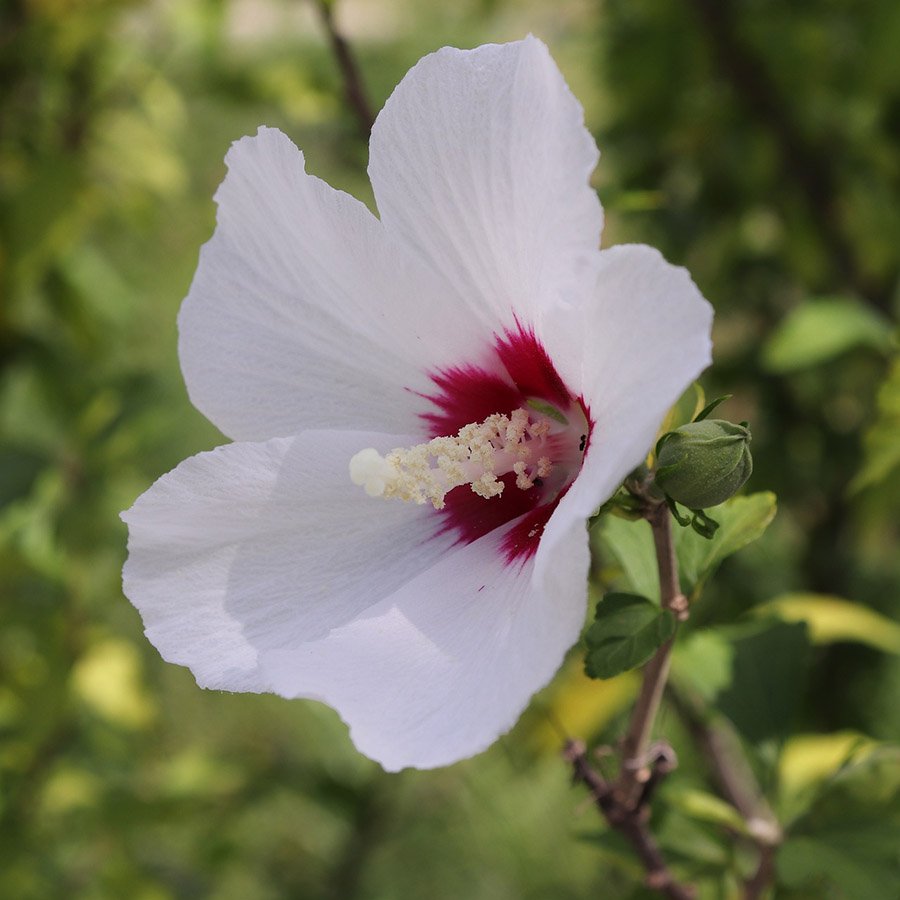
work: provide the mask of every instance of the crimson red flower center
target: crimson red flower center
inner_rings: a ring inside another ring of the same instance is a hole
[[[511,415],[515,410],[526,409],[531,423],[547,423],[546,434],[539,453],[550,462],[548,475],[532,474],[533,485],[525,489],[516,486],[517,476],[512,471],[497,477],[505,484],[502,493],[487,500],[466,487],[458,487],[447,493],[443,508],[435,512],[444,517],[443,532],[452,531],[461,543],[471,542],[516,519],[520,519],[504,539],[503,550],[509,562],[526,561],[536,552],[545,524],[579,472],[590,443],[591,425],[590,412],[583,399],[574,395],[562,380],[547,352],[532,330],[519,325],[494,341],[493,357],[482,363],[452,367],[430,374],[438,390],[427,396],[434,408],[422,414],[432,438],[456,434],[467,424],[481,422],[496,414]]]

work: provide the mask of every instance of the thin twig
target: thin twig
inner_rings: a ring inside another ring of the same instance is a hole
[[[354,53],[348,42],[338,29],[334,16],[334,0],[313,0],[329,39],[343,82],[345,97],[356,118],[360,132],[364,138],[368,138],[374,123],[374,119]]]
[[[646,761],[646,748],[668,677],[674,638],[663,644],[645,667],[641,688],[622,746],[622,766],[616,789],[625,804],[634,804],[640,795],[641,788],[649,776]],[[681,593],[669,511],[664,504],[658,503],[647,507],[645,514],[653,534],[659,573],[661,605],[676,614],[680,620],[686,613],[686,600]]]
[[[777,848],[773,845],[761,845],[758,865],[754,874],[745,882],[743,900],[759,900],[771,885],[775,874],[775,853]]]
[[[713,778],[722,794],[747,820],[758,816],[760,796],[755,786],[755,780],[745,761],[736,762],[734,753],[723,731],[710,725],[693,705],[680,691],[671,690],[669,696],[670,701],[706,760]]]
[[[774,861],[776,849],[782,838],[781,829],[773,812],[766,801],[749,764],[742,754],[736,737],[721,726],[709,721],[692,703],[678,691],[670,691],[670,701],[682,720],[707,761],[713,778],[722,794],[740,813],[747,825],[748,832],[759,854],[756,872],[744,883],[743,900],[758,900],[770,885],[774,874]]]
[[[572,765],[574,779],[588,787],[595,802],[611,826],[620,832],[631,844],[647,872],[646,886],[673,900],[693,900],[693,891],[675,879],[648,827],[648,811],[646,807],[632,808],[622,807],[612,787],[588,762],[585,745],[582,741],[568,740],[564,749],[564,757]]]
[[[634,804],[649,776],[645,755],[645,750],[664,690],[670,666],[673,641],[669,640],[659,648],[654,656],[645,667],[640,692],[633,711],[628,730],[622,742],[622,764],[617,789],[625,802]]]

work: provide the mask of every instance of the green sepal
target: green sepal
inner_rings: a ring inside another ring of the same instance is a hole
[[[714,519],[706,514],[703,509],[691,509],[692,516],[683,515],[679,510],[676,502],[666,494],[665,501],[672,515],[681,527],[690,527],[699,535],[710,540],[714,537],[719,527],[719,523]]]
[[[713,539],[719,527],[719,523],[714,519],[708,516],[702,509],[692,510],[693,515],[690,522],[691,526],[696,533],[709,540]]]
[[[718,397],[707,405],[691,420],[696,423],[705,419],[720,405],[732,397],[734,395],[729,394]],[[746,422],[742,424],[746,426]]]
[[[672,515],[681,527],[687,527],[691,525],[692,521],[691,517],[683,515],[679,512],[676,502],[666,494],[666,503]]]

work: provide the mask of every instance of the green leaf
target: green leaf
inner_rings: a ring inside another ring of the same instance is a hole
[[[689,528],[675,528],[675,544],[678,557],[682,588],[689,597],[695,598],[701,593],[704,583],[724,559],[760,537],[774,518],[777,509],[776,496],[769,491],[730,499],[712,510],[719,527],[712,539],[705,538]],[[613,558],[621,568],[625,589],[658,601],[659,595],[655,550],[650,526],[645,520],[631,521],[606,515],[593,533],[602,559]]]
[[[789,313],[763,347],[762,366],[772,373],[788,373],[827,362],[844,353],[859,346],[868,346],[886,350],[892,344],[891,326],[888,320],[860,302],[839,297],[810,300]]]
[[[714,508],[714,517],[720,526],[711,539],[699,535],[691,529],[682,529],[676,532],[675,539],[683,590],[690,596],[695,597],[700,593],[705,582],[723,560],[760,537],[774,518],[777,508],[776,496],[770,492],[761,492],[732,499]]]
[[[681,784],[677,786],[668,787],[665,791],[666,802],[683,814],[693,819],[725,827],[739,833],[747,834],[747,824],[735,807],[713,794]]]
[[[688,860],[702,868],[710,867],[720,870],[728,865],[730,860],[730,850],[719,828],[714,828],[696,818],[686,815],[673,806],[668,809],[665,816],[657,829],[657,838],[666,855],[674,860],[679,859]]]
[[[582,842],[590,844],[608,862],[628,873],[634,879],[639,882],[644,874],[644,870],[634,851],[632,846],[618,830],[608,829],[603,831],[594,831],[576,835],[576,839]]]
[[[839,890],[841,900],[870,900],[877,897],[889,898],[896,889],[900,873],[877,866],[873,868],[870,859],[856,858],[856,852],[832,840],[820,840],[813,838],[799,837],[788,840],[778,853],[777,868],[779,881],[787,887],[797,889],[806,887],[816,889],[816,896],[836,896],[826,890],[832,886]]]
[[[672,679],[676,685],[698,695],[708,702],[712,702],[719,693],[730,685],[732,679],[734,651],[733,644],[717,629],[704,629],[689,634],[679,639],[673,651],[672,664]]]
[[[900,467],[900,354],[894,359],[889,376],[879,391],[877,403],[878,409],[877,419],[865,435],[865,463],[850,485],[851,492],[856,492],[868,487],[881,483]]]
[[[896,896],[900,878],[900,746],[886,746],[875,749],[858,762],[844,768],[828,781],[806,813],[791,826],[788,840],[777,856],[778,879],[789,887],[814,887],[820,896],[833,896],[836,889],[839,897],[855,900]]]
[[[808,625],[812,644],[822,644],[849,641],[865,644],[888,653],[900,653],[900,625],[869,608],[838,597],[811,593],[786,593],[755,609],[758,614],[777,617],[785,621],[794,622],[803,621]]]
[[[804,816],[802,822],[798,821],[792,831],[796,833],[806,830],[810,834],[827,827],[842,826],[846,824],[850,812],[855,811],[873,815],[877,813],[882,816],[885,826],[891,825],[895,830],[900,828],[900,744],[887,744],[876,748],[861,758],[842,768],[823,785],[823,789],[816,801]],[[892,844],[900,855],[900,839]]]
[[[796,710],[805,688],[810,649],[806,624],[766,621],[732,631],[732,644],[734,653],[731,685],[719,694],[716,705],[734,724],[747,740],[756,743],[769,739],[783,740],[790,729]]]
[[[878,743],[855,731],[841,731],[822,734],[813,733],[792,735],[785,743],[778,760],[778,807],[784,821],[789,821],[808,808],[815,798],[812,788],[819,792],[823,783],[852,762],[857,762],[878,747]]]
[[[635,593],[659,601],[659,588],[656,557],[651,529],[645,519],[632,521],[608,515],[603,517],[598,527],[592,533],[599,549],[599,554],[604,563],[612,557],[622,570],[624,587]]]
[[[605,679],[637,667],[648,661],[658,647],[674,634],[676,623],[674,615],[669,610],[662,610],[654,603],[642,596],[622,593],[609,593],[597,605],[596,619],[586,632],[585,639],[588,649],[585,663],[585,672],[589,677]]]

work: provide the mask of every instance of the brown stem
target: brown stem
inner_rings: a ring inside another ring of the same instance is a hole
[[[610,784],[588,763],[583,742],[570,740],[565,745],[565,757],[572,766],[575,780],[588,786],[597,805],[610,825],[621,833],[631,844],[647,872],[646,886],[674,900],[692,900],[694,891],[675,879],[649,829],[650,804],[657,786],[675,767],[677,760],[671,748],[661,743],[648,751],[649,738],[668,675],[673,641],[669,640],[661,646],[644,669],[642,685],[623,743],[621,768],[616,785]],[[642,485],[635,485],[644,502],[643,513],[652,528],[659,572],[661,605],[681,619],[686,617],[687,603],[680,589],[669,509],[663,503],[642,494]]]
[[[338,29],[334,17],[334,0],[314,0],[322,23],[328,35],[331,46],[343,80],[345,97],[356,118],[360,132],[364,138],[368,139],[374,122],[374,118],[367,98],[359,68],[350,45]]]
[[[626,804],[634,804],[640,795],[641,788],[649,776],[646,761],[646,749],[668,676],[674,638],[661,645],[644,670],[641,688],[622,746],[622,765],[617,788],[619,795]],[[651,525],[659,572],[661,606],[671,611],[680,619],[686,615],[686,598],[681,594],[669,509],[663,504],[655,504],[646,508],[645,517]]]
[[[645,750],[662,697],[669,671],[673,644],[672,639],[663,644],[645,667],[640,691],[627,732],[622,743],[622,766],[618,786],[621,796],[632,803],[649,776],[645,758]]]
[[[647,871],[647,885],[669,897],[687,900],[694,896],[691,888],[676,882],[648,828],[651,797],[660,780],[674,768],[677,762],[671,748],[663,746],[648,754],[649,739],[667,682],[674,638],[663,644],[645,667],[641,688],[622,745],[621,768],[615,786],[608,783],[587,761],[583,742],[568,740],[564,755],[572,766],[575,780],[586,784],[608,823],[628,839]],[[734,738],[723,730],[713,727],[689,700],[673,692],[672,700],[704,754],[721,791],[746,820],[748,833],[760,853],[756,870],[744,883],[743,900],[759,900],[773,882],[775,851],[781,839],[780,828]],[[632,491],[644,499],[643,515],[651,526],[659,574],[661,605],[683,621],[687,616],[687,601],[681,591],[669,509],[644,492],[643,484],[635,484]]]
[[[762,845],[760,849],[760,855],[757,869],[751,878],[745,882],[743,900],[759,900],[764,894],[773,881],[775,873],[775,857],[776,847],[772,845]]]

